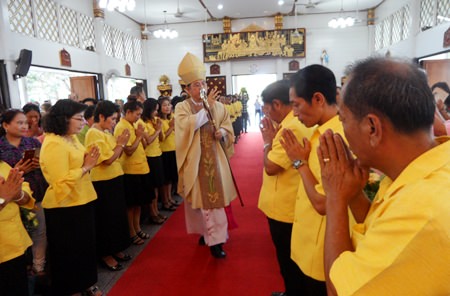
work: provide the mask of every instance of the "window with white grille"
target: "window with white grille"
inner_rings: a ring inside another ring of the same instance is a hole
[[[8,11],[10,26],[11,31],[23,34],[30,36],[34,36],[35,35],[33,23],[32,12],[31,6],[29,0],[8,0]]]
[[[61,34],[62,42],[71,46],[80,47],[78,30],[77,19],[77,13],[73,10],[67,7],[61,6],[60,13],[61,27],[62,31]]]
[[[57,5],[53,2],[46,0],[34,0],[36,4],[36,10],[35,8],[37,26],[38,38],[47,40],[57,42],[59,41],[58,30]]]

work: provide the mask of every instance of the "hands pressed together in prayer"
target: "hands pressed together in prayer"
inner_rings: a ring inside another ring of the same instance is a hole
[[[302,160],[300,161],[307,162],[311,151],[311,143],[305,137],[303,140],[303,145],[298,141],[295,135],[291,130],[287,129],[282,129],[282,139],[280,139],[280,143],[285,150],[287,154],[291,161]]]
[[[261,119],[260,128],[261,134],[263,138],[264,144],[267,145],[267,144],[271,145],[274,138],[280,128],[281,127],[275,127],[272,121],[267,117],[265,117]]]
[[[3,176],[0,176],[0,197],[5,198],[5,203],[0,206],[0,211],[9,202],[20,198],[22,193],[22,184],[24,180],[23,176],[23,172],[16,168],[12,168],[9,173],[9,174],[6,180]]]
[[[99,146],[92,146],[92,147],[89,152],[85,154],[84,161],[82,168],[85,168],[86,172],[90,170],[97,165],[97,161],[100,155],[100,151],[98,147]]]
[[[368,179],[369,172],[368,168],[362,168],[352,154],[349,148],[344,142],[341,136],[332,132],[331,130],[327,130],[319,139],[320,145],[317,150],[321,170],[322,184],[327,196],[327,202],[333,204],[340,203],[346,206],[356,197],[360,195]]]

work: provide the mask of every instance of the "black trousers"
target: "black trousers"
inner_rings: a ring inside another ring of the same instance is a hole
[[[290,258],[291,244],[291,237],[293,224],[278,221],[268,218],[268,222],[272,239],[276,250],[278,262],[280,267],[280,271],[284,281],[287,296],[325,296],[327,295],[325,282],[315,280],[305,275],[294,261]]]
[[[247,126],[250,122],[248,112],[243,112],[242,115],[242,120],[243,128],[242,126],[243,132],[247,132]]]

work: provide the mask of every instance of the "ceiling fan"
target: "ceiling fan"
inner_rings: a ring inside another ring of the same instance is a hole
[[[297,4],[306,7],[304,8],[310,9],[314,9],[316,6],[317,5],[321,3],[321,1],[312,2],[312,0],[308,0],[308,2],[306,3],[299,3]]]
[[[176,18],[190,19],[192,19],[188,17],[184,14],[189,13],[186,11],[182,11],[180,7],[180,1],[178,0],[177,3],[177,9],[175,13],[167,13],[172,15]]]

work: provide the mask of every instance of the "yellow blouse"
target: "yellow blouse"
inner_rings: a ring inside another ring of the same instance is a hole
[[[146,156],[149,157],[156,157],[161,156],[162,152],[160,145],[159,136],[159,134],[150,145],[149,145],[145,148]],[[152,123],[152,122],[149,121],[145,123],[145,126],[147,134],[151,136],[155,133],[155,129]]]
[[[100,152],[100,156],[97,163],[97,166],[91,170],[91,177],[92,181],[99,181],[110,180],[124,174],[119,157],[110,165],[102,164],[103,161],[107,160],[112,157],[114,153],[113,149],[117,146],[116,138],[108,131],[101,131],[95,128],[91,128],[87,133],[85,139],[85,145],[89,150],[89,147],[95,145],[99,148]]]
[[[14,202],[9,202],[0,212],[0,264],[18,257],[24,254],[25,250],[33,244],[28,234],[23,225],[20,215],[19,206]],[[0,161],[0,175],[6,179],[11,168],[6,162]],[[22,190],[31,196],[31,191],[28,183],[23,181]],[[33,209],[35,200],[31,197],[30,200],[27,204],[22,206],[26,208]]]
[[[132,155],[129,156],[123,153],[120,159],[124,173],[127,174],[146,174],[150,172],[148,165],[143,145],[140,142],[137,148]],[[127,146],[131,146],[134,142],[136,138],[135,127],[129,122],[125,119],[121,118],[119,122],[116,126],[114,132],[114,136],[117,138],[126,129],[128,129],[130,133],[130,137]]]
[[[168,137],[165,137],[163,141],[160,143],[161,151],[164,152],[175,151],[175,130],[173,130]],[[166,132],[169,128],[169,124],[170,120],[161,118],[162,124],[162,131],[165,135]]]
[[[53,208],[77,206],[89,203],[97,198],[96,193],[92,184],[90,174],[83,175],[82,166],[84,162],[85,148],[78,140],[75,135],[71,136],[72,142],[61,136],[50,133],[47,133],[43,143],[40,154],[40,164],[43,174],[49,185],[42,203],[43,208]]]

